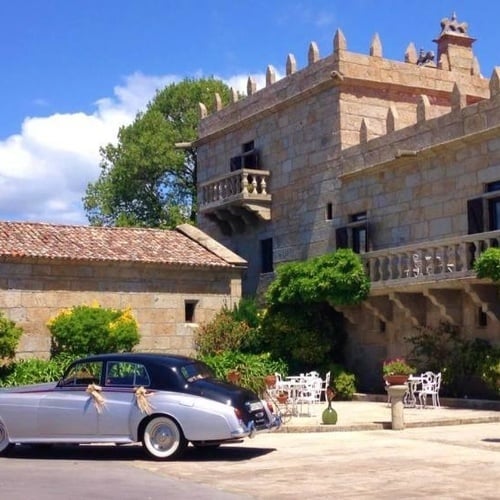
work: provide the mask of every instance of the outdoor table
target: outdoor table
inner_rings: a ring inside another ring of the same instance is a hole
[[[410,375],[407,382],[407,390],[403,398],[404,406],[409,407],[417,407],[417,402],[416,394],[418,387],[422,382],[422,376],[414,376]]]

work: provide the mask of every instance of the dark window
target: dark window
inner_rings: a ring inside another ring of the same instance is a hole
[[[488,183],[486,186],[486,192],[491,192],[500,191],[500,181],[493,181],[495,182]]]
[[[260,169],[259,158],[259,154],[254,145],[254,141],[250,141],[243,144],[241,148],[241,154],[237,156],[230,158],[230,171],[232,172],[243,168],[252,169]]]
[[[244,153],[249,152],[254,150],[254,141],[250,141],[248,142],[243,144],[242,147],[242,152]]]
[[[336,229],[336,245],[337,249],[342,248],[347,248],[349,247],[348,234],[348,228],[346,227],[341,227]]]
[[[352,248],[354,252],[359,253],[366,253],[368,250],[368,235],[367,216],[366,212],[362,212],[351,215],[351,222],[354,224],[352,228]]]
[[[500,229],[500,196],[499,198],[495,198],[488,200],[489,222],[489,230],[495,230]]]
[[[481,307],[479,307],[478,310],[478,326],[482,327],[486,327],[488,323],[487,318],[487,314],[483,311]]]
[[[336,229],[336,248],[352,248],[353,251],[357,253],[364,253],[369,250],[368,239],[368,232],[367,215],[365,211],[351,215],[349,218],[350,222],[347,226]]]
[[[185,322],[191,323],[194,322],[195,318],[195,310],[197,303],[197,301],[190,300],[186,300],[185,303]]]
[[[266,273],[273,272],[273,242],[271,237],[267,239],[261,240],[260,244],[261,248],[261,273]]]
[[[242,168],[242,156],[240,155],[241,156],[236,156],[231,158],[230,161],[230,171],[232,172],[238,170]]]
[[[326,210],[326,220],[332,220],[333,218],[333,204],[331,203],[327,203]]]
[[[484,231],[483,212],[483,197],[472,199],[467,201],[468,228],[468,234],[472,234],[479,233]]]

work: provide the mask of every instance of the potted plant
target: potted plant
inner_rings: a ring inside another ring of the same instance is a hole
[[[394,358],[383,361],[383,377],[386,382],[390,385],[398,385],[403,384],[407,382],[409,376],[415,373],[415,368],[408,364],[404,358]]]
[[[288,392],[284,391],[279,391],[276,395],[276,397],[277,401],[281,404],[285,404],[288,400]]]

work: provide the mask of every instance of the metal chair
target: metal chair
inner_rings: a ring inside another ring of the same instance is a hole
[[[426,408],[427,401],[427,397],[430,396],[431,398],[433,408],[440,407],[439,393],[441,382],[441,373],[434,374],[434,373],[429,371],[421,374],[422,382],[421,388],[417,391],[420,405],[421,408]]]

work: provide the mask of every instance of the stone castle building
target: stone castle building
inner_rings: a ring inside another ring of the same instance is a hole
[[[374,35],[368,54],[350,53],[346,39],[339,29],[334,36],[332,53],[321,59],[316,43],[310,43],[307,66],[299,70],[291,53],[286,60],[286,76],[277,82],[274,67],[268,66],[265,88],[257,90],[254,80],[248,79],[248,95],[223,108],[216,95],[216,112],[207,116],[205,105],[199,105],[202,117],[197,144],[199,165],[198,176],[199,227],[249,262],[243,284],[244,295],[254,295],[269,282],[278,263],[302,260],[347,246],[360,253],[372,281],[369,299],[357,307],[342,308],[350,341],[348,355],[350,368],[359,375],[362,388],[369,390],[384,358],[407,353],[404,338],[420,326],[438,326],[442,321],[458,326],[466,335],[500,343],[500,307],[496,285],[476,278],[472,263],[486,248],[500,244],[500,69],[495,69],[489,79],[481,76],[468,27],[454,16],[443,20],[436,41],[437,53],[418,51],[410,43],[402,61],[384,59],[380,36]]]

